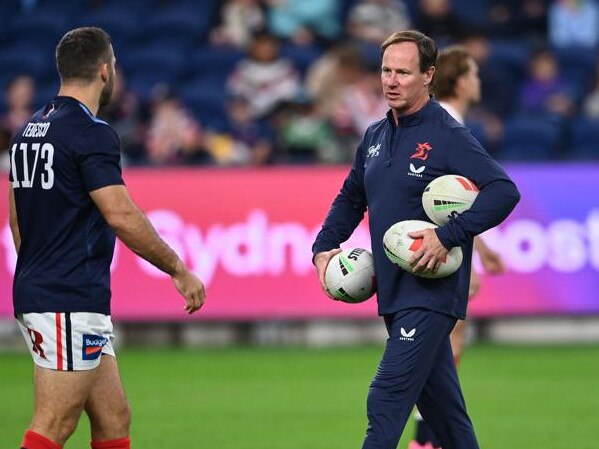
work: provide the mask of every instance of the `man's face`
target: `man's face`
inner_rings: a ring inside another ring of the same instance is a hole
[[[478,103],[481,99],[481,81],[479,75],[479,69],[477,64],[471,57],[468,61],[469,68],[468,72],[461,77],[461,81],[466,97],[472,105],[473,104]]]
[[[428,98],[428,88],[434,74],[434,67],[429,68],[425,73],[420,73],[418,50],[416,44],[411,42],[402,42],[388,46],[383,55],[381,77],[383,92],[389,107],[401,114],[410,114],[419,109]]]
[[[111,56],[109,65],[108,70],[108,77],[106,82],[101,92],[100,98],[99,107],[106,106],[110,103],[114,89],[116,76],[116,71],[115,67],[116,61],[112,47],[111,48]]]

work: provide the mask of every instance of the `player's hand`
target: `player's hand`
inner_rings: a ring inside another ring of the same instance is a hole
[[[326,286],[325,277],[326,269],[331,258],[342,251],[340,248],[337,248],[332,250],[318,253],[315,255],[313,260],[316,268],[321,287],[321,288],[326,295],[332,299],[336,299],[331,295]]]
[[[471,271],[471,275],[469,285],[468,299],[470,299],[475,296],[478,292],[480,288],[480,281],[479,277],[473,268]]]
[[[506,272],[506,267],[501,255],[497,252],[489,248],[483,251],[479,251],[480,260],[486,273],[493,275],[501,274]]]
[[[184,266],[181,263],[181,268],[179,269],[173,274],[172,279],[175,286],[179,292],[186,300],[186,306],[183,308],[190,314],[194,313],[202,307],[205,301],[205,289],[203,284],[197,276]]]
[[[434,229],[423,229],[423,230],[407,233],[411,238],[416,239],[423,238],[422,246],[413,254],[410,263],[416,273],[432,273],[437,271],[441,263],[448,255],[448,251],[439,240]]]

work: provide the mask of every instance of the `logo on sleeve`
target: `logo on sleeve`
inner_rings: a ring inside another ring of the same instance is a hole
[[[409,157],[412,159],[419,159],[424,161],[427,160],[429,152],[434,148],[427,142],[424,143],[418,143],[415,152],[412,156]]]
[[[96,335],[85,334],[83,335],[82,356],[82,360],[95,360],[101,355],[103,347],[108,343],[108,338]]]

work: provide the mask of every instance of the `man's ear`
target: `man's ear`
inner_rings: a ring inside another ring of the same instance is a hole
[[[436,69],[435,66],[430,66],[424,73],[424,85],[430,85],[432,82],[434,74]]]
[[[108,64],[106,63],[104,63],[100,65],[100,76],[103,82],[107,82],[109,78],[109,73]]]

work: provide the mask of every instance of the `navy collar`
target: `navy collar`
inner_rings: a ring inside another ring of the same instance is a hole
[[[69,96],[56,96],[54,100],[55,101],[60,101],[67,102],[69,103],[78,105],[82,107],[88,114],[94,116],[91,112],[88,107],[78,100],[73,97]]]
[[[436,100],[430,97],[428,102],[419,110],[413,113],[414,114],[404,115],[399,117],[399,125],[397,126],[406,127],[415,126],[426,120],[434,114],[441,107]],[[395,125],[392,109],[387,112],[387,119],[391,124]]]

